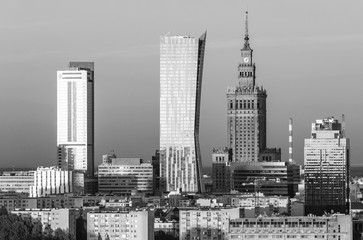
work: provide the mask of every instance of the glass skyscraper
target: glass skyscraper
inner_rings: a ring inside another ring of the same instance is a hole
[[[62,169],[69,170],[73,170],[77,172],[74,176],[74,183],[80,187],[84,186],[84,176],[92,177],[94,172],[94,62],[70,62],[68,70],[60,71],[57,72],[57,134],[58,164]],[[74,190],[78,191],[76,185]]]
[[[162,190],[167,192],[181,190],[184,192],[203,192],[201,157],[199,143],[199,126],[201,97],[202,77],[206,32],[199,39],[187,36],[162,36],[160,40],[160,186]]]

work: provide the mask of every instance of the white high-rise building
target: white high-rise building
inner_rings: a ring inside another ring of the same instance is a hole
[[[58,158],[58,166],[66,170],[74,170],[92,177],[94,172],[94,62],[70,62],[68,70],[60,71],[57,72],[57,136]]]
[[[201,159],[199,143],[199,126],[203,62],[206,37],[206,32],[199,39],[187,36],[162,36],[160,40],[160,185],[163,190],[168,192],[172,191],[181,190],[187,192],[199,192],[203,191],[203,185],[201,182]]]

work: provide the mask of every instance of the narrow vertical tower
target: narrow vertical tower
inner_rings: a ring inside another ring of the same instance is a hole
[[[204,192],[204,186],[202,182],[202,173],[201,158],[199,142],[199,126],[201,99],[202,79],[204,53],[206,38],[206,32],[199,39],[186,36],[163,36],[160,40],[160,186],[161,190],[167,192],[180,190],[184,192]]]
[[[346,132],[345,116],[343,113],[342,115],[342,137],[345,138]]]
[[[70,62],[67,70],[57,71],[57,150],[58,166],[65,170],[71,170],[75,171],[74,190],[78,193],[84,193],[85,177],[93,178],[94,170],[94,62]]]
[[[293,161],[293,119],[291,118],[289,118],[289,162],[292,163]]]
[[[258,161],[260,152],[264,151],[266,148],[266,101],[267,95],[265,90],[261,87],[257,86],[255,79],[256,66],[253,62],[253,51],[250,46],[249,40],[248,23],[248,12],[246,12],[245,29],[245,35],[243,41],[243,46],[241,50],[242,63],[238,64],[238,85],[235,87],[229,87],[227,91],[227,118],[228,148],[232,148],[232,161],[239,162]]]

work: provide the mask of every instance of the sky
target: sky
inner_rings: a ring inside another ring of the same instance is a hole
[[[363,141],[363,131],[361,121],[363,117],[361,96],[363,75],[362,69],[363,43],[363,0],[342,1],[338,0],[252,0],[230,0],[226,1],[208,0],[118,0],[98,1],[94,0],[64,1],[39,0],[35,1],[2,0],[0,14],[0,167],[24,167],[51,166],[56,164],[56,70],[66,70],[69,61],[95,61],[95,165],[100,164],[102,155],[113,151],[120,157],[139,157],[149,160],[159,145],[159,46],[160,36],[167,34],[199,36],[207,29],[201,108],[200,138],[203,166],[211,166],[211,151],[213,147],[223,147],[227,145],[227,106],[226,93],[227,87],[237,85],[237,71],[244,34],[244,13],[248,7],[250,41],[257,69],[257,84],[267,89],[267,147],[282,147],[283,160],[288,160],[288,118],[294,118],[294,153],[296,162],[302,164],[304,139],[310,137],[311,122],[331,115],[341,120],[341,115],[345,114],[347,130],[347,135],[351,140],[351,163],[362,164],[363,156],[361,149]]]

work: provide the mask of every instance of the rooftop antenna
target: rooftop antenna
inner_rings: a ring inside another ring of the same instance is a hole
[[[342,123],[341,127],[342,137],[345,138],[346,125],[345,124],[345,116],[346,115],[342,114]]]
[[[289,163],[292,163],[293,161],[293,119],[291,118],[289,118]]]

